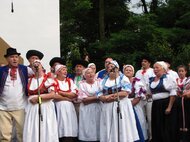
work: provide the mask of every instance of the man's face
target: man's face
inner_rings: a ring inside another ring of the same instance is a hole
[[[107,71],[108,66],[111,60],[112,61],[114,60],[111,58],[107,58],[105,61],[105,68]]]
[[[28,60],[30,64],[31,66],[35,60],[40,60],[38,56],[31,56]]]
[[[150,66],[150,62],[148,60],[144,59],[143,59],[141,63],[143,69],[148,69]]]
[[[55,62],[51,68],[50,69],[52,73],[55,73],[55,66],[61,63],[57,62]]]
[[[85,69],[83,65],[77,64],[75,67],[75,71],[76,75],[79,75],[77,76],[82,75],[82,71]]]
[[[17,55],[11,55],[6,58],[6,59],[9,65],[9,66],[13,67],[17,67],[19,63],[19,56]]]

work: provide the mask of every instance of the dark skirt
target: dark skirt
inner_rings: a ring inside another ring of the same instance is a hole
[[[61,137],[63,138],[59,138],[59,142],[78,142],[78,141],[77,137]]]
[[[178,130],[178,125],[177,108],[177,103],[174,103],[174,104],[170,113],[171,114],[166,115],[165,112],[166,109],[169,103],[169,98],[165,98],[167,99],[154,100],[152,106],[152,142],[177,142],[179,141]]]
[[[178,112],[179,122],[179,126],[178,130],[179,128],[180,140],[182,142],[190,142],[190,99],[186,99],[185,97],[184,102],[184,110],[185,118],[184,116],[185,122],[184,124],[183,118],[182,103],[182,99],[181,97],[177,99],[178,105]],[[185,125],[185,126],[182,125],[186,124]],[[183,129],[184,128],[186,129]]]

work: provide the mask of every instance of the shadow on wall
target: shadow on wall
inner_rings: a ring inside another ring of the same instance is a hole
[[[0,38],[0,65],[6,65],[7,63],[6,58],[5,60],[4,56],[6,53],[7,48],[9,48],[10,47],[6,41],[5,42],[1,36]],[[19,59],[19,63],[22,64],[23,64],[23,59],[20,55]],[[17,51],[19,52],[18,49]]]

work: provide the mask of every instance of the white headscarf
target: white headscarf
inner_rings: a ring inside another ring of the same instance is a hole
[[[135,72],[134,67],[132,65],[126,64],[128,65],[124,65],[123,68],[123,73],[126,67],[130,67],[132,69],[133,73]]]
[[[116,60],[112,60],[114,61],[110,61],[110,64],[116,65],[114,66],[117,67],[119,70],[119,65]]]
[[[88,67],[84,69],[82,75],[83,73],[84,78],[85,77],[85,73],[89,70],[92,69]]]
[[[87,67],[93,66],[97,66],[93,63],[89,63]]]
[[[167,64],[163,61],[158,61],[155,63],[161,65],[164,70],[167,71],[168,69],[168,68]]]
[[[66,68],[66,66],[65,65],[57,64],[55,67],[55,74],[57,74],[62,68]]]

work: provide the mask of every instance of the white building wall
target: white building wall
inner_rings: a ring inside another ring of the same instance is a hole
[[[42,60],[43,66],[44,64],[45,69],[49,70],[49,62],[51,58],[56,56],[60,56],[60,47],[59,12],[59,0],[0,0],[0,37],[6,41],[9,45],[17,49],[17,51],[21,53],[21,55],[24,59],[24,64],[27,65],[28,63],[25,56],[27,51],[31,49],[35,49],[43,52],[45,56]],[[11,12],[11,1],[13,1],[14,13]]]

